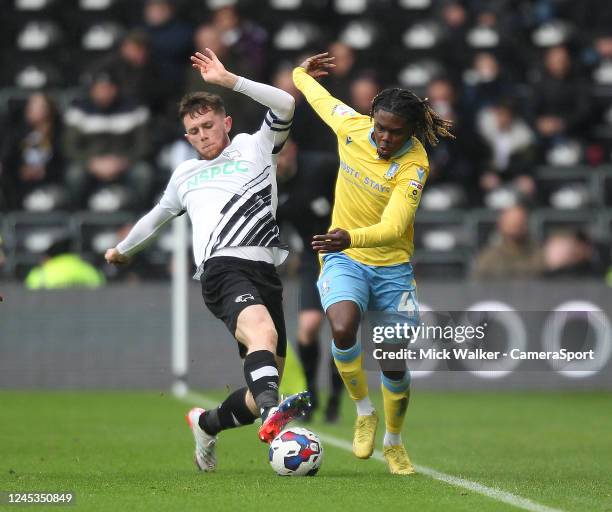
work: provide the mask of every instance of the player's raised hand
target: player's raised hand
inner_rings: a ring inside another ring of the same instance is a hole
[[[105,259],[108,264],[123,265],[127,264],[131,259],[127,256],[122,254],[115,248],[111,248],[106,251],[105,255]]]
[[[339,252],[350,247],[351,240],[348,231],[338,228],[334,228],[328,233],[321,235],[314,235],[311,243],[312,249],[318,252]]]
[[[212,84],[220,85],[224,87],[232,88],[238,79],[236,75],[227,71],[222,63],[211,49],[207,48],[202,52],[197,52],[191,56],[192,67],[198,70],[205,81]]]
[[[329,74],[329,69],[330,69],[336,66],[333,62],[336,57],[330,57],[328,52],[324,52],[307,58],[300,65],[309,75],[316,79],[320,78]]]

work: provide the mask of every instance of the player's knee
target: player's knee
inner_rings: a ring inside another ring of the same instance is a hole
[[[239,317],[236,332],[237,339],[247,347],[250,352],[257,350],[269,350],[275,353],[278,341],[278,335],[274,323],[268,314],[258,314],[260,311],[253,311],[252,314],[241,316]]]
[[[332,323],[332,333],[336,347],[344,350],[352,347],[356,343],[358,326],[354,326],[352,322],[339,320]]]
[[[356,343],[357,335],[360,319],[360,313],[357,304],[351,301],[343,301],[330,306],[327,310],[327,315],[330,322],[332,333],[336,347],[342,349],[346,349],[350,348]]]
[[[248,347],[250,351],[259,350],[267,350],[275,353],[276,351],[278,340],[278,334],[273,324],[272,325],[262,324],[258,328],[254,329],[249,333],[248,340]]]

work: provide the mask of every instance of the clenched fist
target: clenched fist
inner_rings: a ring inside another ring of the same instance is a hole
[[[108,264],[121,265],[127,264],[130,259],[128,256],[121,254],[116,248],[112,248],[107,250],[105,254],[105,258]]]

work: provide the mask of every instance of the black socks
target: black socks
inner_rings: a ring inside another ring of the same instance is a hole
[[[331,389],[330,399],[335,399],[339,400],[339,398],[344,388],[344,383],[336,366],[333,357],[330,360]]]
[[[270,408],[277,406],[279,401],[279,376],[274,354],[266,350],[261,350],[250,353],[246,357],[244,363],[244,373],[247,385],[253,396],[256,404],[261,414],[262,420],[265,420]]]
[[[224,430],[244,425],[252,424],[256,418],[246,405],[245,399],[248,388],[244,387],[230,394],[217,408],[207,411],[199,417],[199,425],[204,431],[210,435],[215,435]]]
[[[299,358],[303,368],[306,379],[307,387],[308,390],[311,394],[311,398],[313,409],[317,407],[318,398],[317,393],[317,384],[316,380],[317,372],[320,356],[319,340],[314,340],[314,342],[308,345],[297,343]]]

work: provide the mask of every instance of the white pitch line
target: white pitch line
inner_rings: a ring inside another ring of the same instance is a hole
[[[490,498],[530,512],[563,512],[561,509],[553,508],[512,493],[491,487],[486,486],[477,482],[458,477],[438,471],[430,467],[414,464],[415,468],[418,472],[436,480],[480,494]],[[174,396],[179,400],[192,405],[200,405],[208,408],[218,405],[204,395],[192,392],[189,392],[183,396]],[[347,451],[352,452],[352,446],[351,442],[345,440],[328,434],[323,434],[316,432],[325,443]],[[385,463],[385,459],[380,451],[376,450],[371,458]]]

